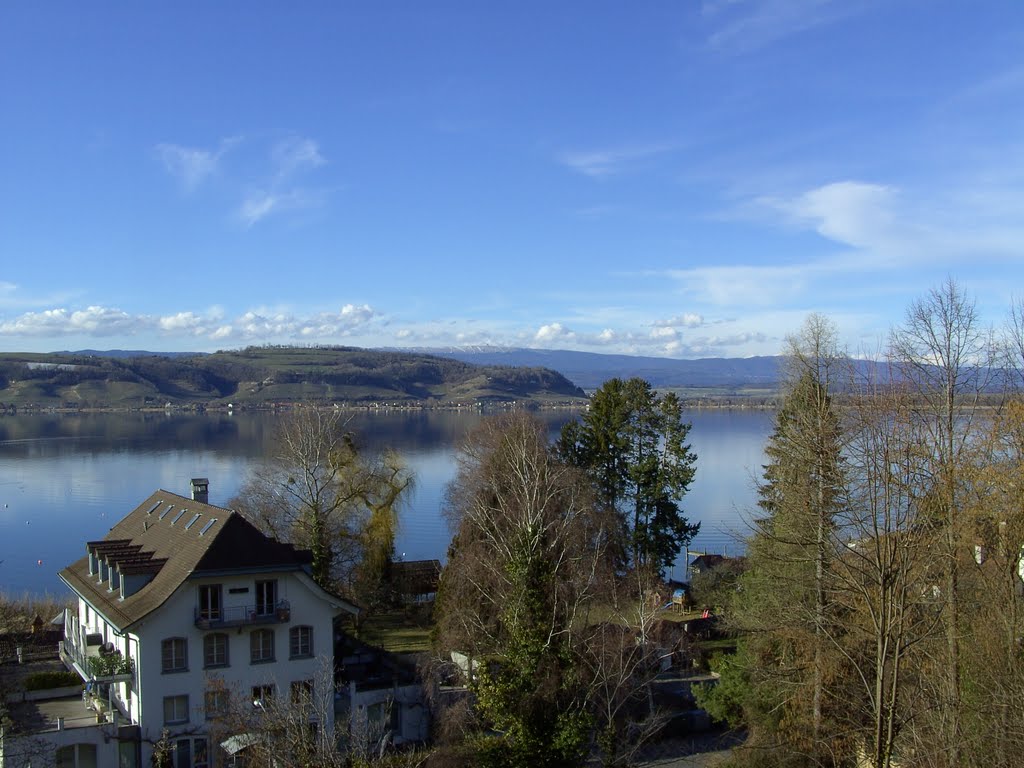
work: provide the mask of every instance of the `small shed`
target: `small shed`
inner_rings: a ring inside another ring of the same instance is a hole
[[[704,554],[697,557],[689,566],[691,573],[694,575],[713,569],[727,559],[725,556],[716,554]]]

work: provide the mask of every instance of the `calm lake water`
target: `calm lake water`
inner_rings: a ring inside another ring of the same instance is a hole
[[[188,496],[190,477],[209,477],[211,503],[225,506],[269,451],[278,416],[268,413],[201,415],[132,413],[67,415],[33,414],[0,417],[0,588],[8,592],[64,592],[56,572],[83,554],[85,541],[103,538],[111,526],[159,487]],[[721,553],[741,551],[745,519],[755,504],[754,482],[764,461],[763,445],[771,429],[772,413],[741,410],[699,410],[686,413],[693,426],[690,441],[698,457],[696,479],[683,505],[691,521],[701,521],[701,532],[690,548]],[[416,477],[416,489],[404,510],[395,552],[406,559],[444,558],[451,535],[440,511],[445,487],[455,473],[454,455],[460,439],[482,418],[475,413],[421,411],[353,414],[350,425],[367,451],[389,448],[400,452]],[[554,435],[573,414],[562,412],[542,412]],[[681,578],[684,563],[680,560],[675,574]]]

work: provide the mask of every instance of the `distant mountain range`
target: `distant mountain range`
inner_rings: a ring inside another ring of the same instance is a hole
[[[596,389],[605,381],[614,377],[624,378],[642,377],[658,388],[707,389],[733,393],[775,391],[779,386],[782,356],[738,358],[677,359],[557,350],[484,346],[421,348],[379,348],[379,352],[435,356],[482,366],[499,366],[549,369],[558,372],[578,386],[588,390]],[[202,353],[178,352],[169,353],[134,350],[81,350],[54,354],[124,359],[149,357],[200,358]]]
[[[643,377],[656,388],[707,389],[739,394],[746,391],[775,391],[779,385],[781,357],[676,359],[556,350],[478,346],[471,347],[420,348],[414,351],[481,365],[544,367],[557,371],[577,385],[589,390],[598,388],[607,378]]]

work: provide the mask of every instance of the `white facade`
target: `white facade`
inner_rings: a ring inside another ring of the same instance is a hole
[[[139,622],[131,631],[122,633],[80,595],[77,614],[66,621],[66,650],[85,680],[95,679],[82,657],[99,656],[98,649],[113,650],[132,663],[134,674],[110,677],[97,708],[109,708],[108,721],[113,721],[115,709],[120,725],[138,725],[141,765],[148,765],[152,746],[165,727],[180,750],[188,742],[204,741],[209,733],[208,720],[217,713],[206,712],[207,690],[220,689],[247,702],[253,699],[255,687],[265,694],[268,685],[275,695],[289,697],[293,683],[324,686],[324,666],[331,670],[334,616],[342,609],[340,601],[330,601],[304,571],[268,572],[211,576],[186,580],[163,606]],[[201,757],[216,745],[191,743],[192,759],[175,764],[207,768]],[[318,725],[333,734],[333,706],[322,708],[326,721]],[[220,593],[219,606],[202,605],[203,596]],[[98,635],[103,645],[87,646],[88,635]],[[272,589],[271,600],[257,601],[257,588],[265,598]],[[333,690],[319,694],[333,697]]]
[[[77,609],[66,611],[62,657],[87,683],[83,701],[96,713],[91,735],[82,724],[75,735],[52,729],[46,735],[53,743],[80,738],[72,764],[90,765],[94,753],[98,765],[131,768],[149,765],[154,745],[165,732],[174,749],[174,768],[208,768],[216,764],[217,745],[259,712],[274,712],[267,704],[288,703],[294,698],[321,703],[310,721],[323,738],[334,738],[333,619],[356,608],[318,587],[308,573],[310,554],[268,538],[235,512],[206,504],[204,480],[201,496],[191,499],[160,490],[115,525],[103,540],[86,543],[87,555],[61,571],[60,577],[78,596]]]

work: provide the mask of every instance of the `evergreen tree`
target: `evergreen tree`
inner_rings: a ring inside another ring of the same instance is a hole
[[[589,409],[580,422],[572,422],[563,429],[556,449],[563,460],[587,472],[605,509],[617,511],[620,521],[620,533],[617,543],[621,560],[637,567],[652,568],[661,573],[674,563],[679,553],[699,530],[699,524],[690,525],[679,506],[694,477],[696,456],[686,441],[691,425],[682,422],[682,406],[676,394],[657,395],[648,382],[636,377],[626,381],[616,378],[606,382],[593,395]]]
[[[748,546],[749,571],[744,575],[734,618],[737,627],[748,632],[744,639],[746,656],[752,662],[749,708],[754,745],[778,747],[792,761],[828,764],[838,736],[829,714],[831,702],[827,694],[827,679],[835,663],[829,658],[838,627],[831,598],[831,569],[835,558],[836,518],[841,506],[843,483],[841,467],[841,430],[829,391],[836,361],[833,329],[825,319],[812,315],[799,336],[790,339],[790,383],[766,449],[769,461],[765,468],[759,504],[764,513]]]

